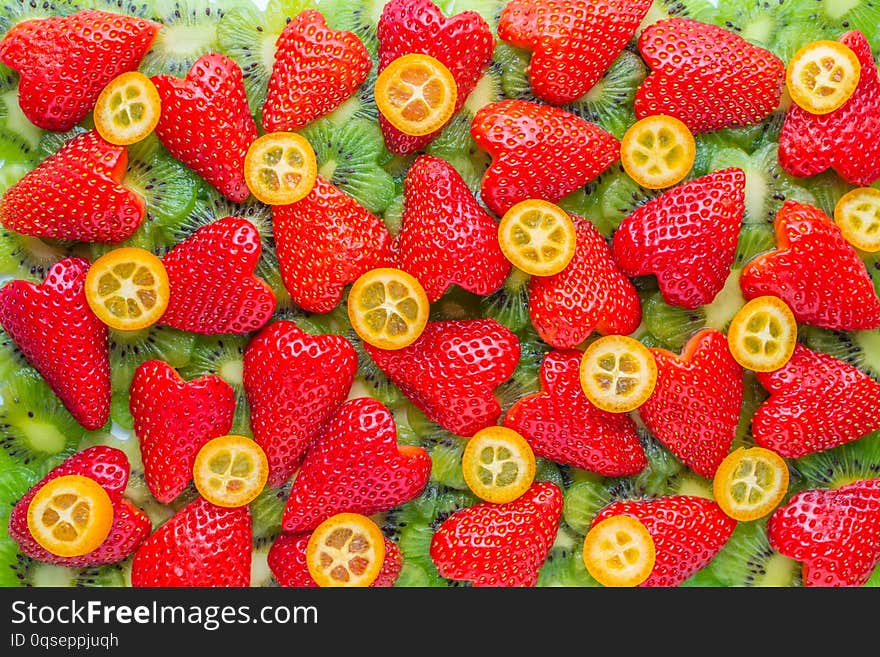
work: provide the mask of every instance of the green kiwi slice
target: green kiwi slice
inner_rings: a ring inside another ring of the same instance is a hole
[[[770,546],[766,531],[767,517],[757,520],[738,523],[728,541],[707,567],[722,586],[748,587],[784,587],[801,585],[801,564],[779,553]]]
[[[484,297],[481,303],[484,316],[495,320],[513,332],[517,332],[524,329],[529,323],[530,319],[528,307],[530,275],[512,266],[511,272],[500,289]]]
[[[880,330],[848,331],[836,331],[805,326],[800,328],[800,340],[810,348],[830,355],[838,359],[849,363],[876,380],[880,382]]]
[[[791,460],[794,471],[803,478],[806,486],[812,488],[837,488],[855,481],[880,477],[880,431],[875,431],[858,439],[840,446]]]
[[[210,0],[154,0],[154,15],[163,25],[141,63],[140,70],[148,76],[163,74],[183,78],[197,59],[203,55],[221,51],[218,33],[218,26],[225,12],[219,4]]]
[[[9,133],[19,138],[26,148],[28,154],[37,147],[44,131],[32,123],[24,114],[19,106],[18,91],[19,78],[17,73],[12,69],[0,63],[0,132]]]
[[[164,361],[174,368],[179,369],[188,362],[193,345],[196,339],[196,334],[156,324],[140,330],[129,331],[109,329],[109,353],[111,372],[111,383],[113,391],[120,393],[127,394],[136,369],[139,365],[148,360],[155,359]]]

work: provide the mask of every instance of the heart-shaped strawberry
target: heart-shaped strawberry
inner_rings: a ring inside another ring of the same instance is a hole
[[[710,132],[724,128],[758,124],[778,108],[784,86],[785,64],[773,53],[751,43],[738,34],[724,28],[691,19],[671,18],[654,22],[642,32],[638,42],[639,50],[652,72],[637,89],[634,107],[638,119],[663,113],[679,119],[694,133]]]
[[[787,200],[778,212],[774,223],[777,249],[756,257],[745,266],[740,277],[740,286],[746,299],[767,295],[779,296],[790,307],[798,323],[834,330],[864,330],[880,328],[880,300],[866,266],[853,246],[845,239],[838,226],[818,207]]]
[[[304,533],[281,533],[273,543],[267,556],[267,563],[278,584],[283,587],[302,588],[313,588],[318,586],[308,570],[306,559],[307,546],[312,532]],[[385,537],[385,558],[381,569],[370,587],[390,587],[394,585],[403,566],[403,557],[397,544]]]
[[[282,519],[282,526],[285,531],[298,532],[312,530],[324,520],[337,513],[350,512],[369,516],[404,503],[417,496],[427,483],[431,468],[430,455],[420,447],[398,445],[395,421],[390,411],[381,403],[371,398],[361,397],[343,403],[308,452],[294,480]]]
[[[711,478],[728,452],[735,435],[744,394],[743,370],[730,353],[726,336],[714,329],[705,329],[692,336],[685,345],[680,356],[664,349],[651,348],[658,370],[656,386],[651,396],[639,409],[640,416],[649,430],[686,465],[702,477]]]
[[[532,276],[529,283],[529,313],[533,324],[540,337],[552,346],[561,349],[571,348],[581,343],[595,330],[604,335],[615,334],[628,335],[637,329],[641,321],[641,304],[637,290],[616,264],[606,241],[592,223],[576,215],[571,215],[577,235],[575,255],[560,273],[546,277]]]
[[[205,334],[247,333],[261,328],[275,312],[276,298],[268,284],[253,273],[262,253],[260,235],[252,223],[241,217],[231,216],[220,219],[198,229],[188,238],[173,248],[163,259],[170,286],[169,304],[160,322],[181,330]]]
[[[395,242],[395,249],[399,266],[417,278],[424,288],[430,302],[437,301],[453,283],[480,296],[488,295],[502,286],[512,267],[499,247],[497,223],[478,203],[459,173],[447,161],[428,155],[421,155],[410,168],[405,179],[405,196],[401,230]]]
[[[546,102],[559,105],[571,102],[583,96],[597,83],[630,40],[652,5],[652,0],[512,0],[504,5],[498,26],[499,37],[512,45],[532,51],[528,69],[529,82],[535,94]]]
[[[563,496],[558,486],[550,482],[535,482],[523,495],[511,502],[500,504],[484,502],[459,510],[443,521],[432,538],[430,549],[430,555],[441,576],[451,579],[469,581],[475,586],[490,587],[530,587],[536,585],[539,569],[543,564],[556,537],[562,510]]]
[[[591,403],[584,393],[580,381],[580,363],[582,352],[577,350],[555,350],[545,356],[540,369],[541,392],[521,399],[510,408],[504,419],[504,425],[520,433],[528,442],[537,456],[608,476],[624,476],[638,473],[647,466],[647,460],[636,430],[635,422],[626,414],[603,411]]]
[[[616,261],[628,277],[656,274],[661,294],[666,303],[691,309],[710,303],[723,288],[733,262],[745,207],[745,174],[741,169],[728,168],[679,185],[641,206],[624,219],[613,235],[613,250]]]
[[[797,493],[783,506],[775,510],[768,523],[767,536],[771,546],[784,555],[803,563],[803,585],[818,587],[845,586],[862,586],[868,581],[880,560],[880,478],[857,481],[833,490],[813,489]]]
[[[302,331],[292,321],[280,320],[269,325],[250,341],[243,357],[243,383],[251,413],[250,419],[254,437],[266,453],[269,465],[268,486],[281,486],[300,465],[307,451],[347,396],[357,370],[358,358],[353,346],[344,338],[334,335],[311,336]]]
[[[490,63],[495,45],[495,40],[486,21],[475,11],[465,11],[447,18],[432,0],[392,0],[385,5],[377,25],[379,64],[379,73],[396,59],[407,54],[418,53],[434,57],[449,69],[456,83],[457,93],[454,113],[459,111]],[[425,136],[409,136],[396,129],[380,114],[379,121],[387,147],[391,152],[402,155],[417,152],[433,140],[442,128]]]
[[[147,213],[143,198],[121,184],[126,172],[128,157],[126,148],[108,143],[95,131],[88,131],[72,138],[7,190],[0,201],[0,221],[6,228],[22,234],[55,239],[110,243],[117,243],[129,237],[138,229]]]
[[[128,481],[130,470],[128,458],[121,450],[105,446],[94,446],[75,453],[53,469],[18,501],[11,511],[9,521],[9,536],[17,542],[21,553],[36,560],[68,567],[84,567],[116,563],[126,558],[149,536],[152,526],[148,517],[122,496]],[[84,555],[73,557],[60,557],[49,552],[38,543],[29,530],[27,522],[28,507],[36,494],[49,481],[66,475],[78,475],[92,478],[107,492],[113,506],[114,516],[109,535],[99,547]]]
[[[366,79],[372,64],[367,49],[354,32],[329,30],[322,13],[308,9],[301,12],[288,23],[277,39],[274,63],[262,112],[262,126],[266,132],[295,131],[317,118],[332,111],[350,97]]]
[[[235,409],[235,396],[232,387],[217,375],[205,375],[189,382],[184,381],[176,371],[165,362],[157,360],[147,360],[136,369],[130,388],[129,405],[134,424],[134,431],[139,440],[146,482],[151,493],[161,503],[170,503],[182,493],[192,478],[192,469],[198,452],[210,439],[230,433]]]
[[[868,186],[880,179],[880,153],[876,147],[880,139],[880,77],[870,45],[863,33],[855,30],[844,33],[839,40],[855,53],[861,65],[861,70],[858,85],[849,100],[836,110],[822,115],[812,114],[792,103],[787,112],[779,138],[779,161],[784,170],[795,176],[810,177],[832,167],[845,181],[858,186]]]
[[[183,80],[166,74],[151,77],[161,98],[162,108],[161,116],[155,130],[156,135],[169,152],[202,177],[228,199],[241,203],[251,194],[244,177],[244,161],[249,146],[258,136],[257,126],[249,110],[241,69],[234,61],[220,54],[210,53],[198,58]]]
[[[111,390],[107,327],[91,311],[83,288],[90,262],[80,258],[65,258],[51,267],[43,283],[39,285],[23,280],[8,281],[0,290],[0,323],[30,363],[42,376],[74,418],[87,429],[94,430],[104,426],[109,419]]]
[[[490,154],[492,161],[481,182],[481,199],[496,215],[501,216],[518,202],[534,198],[555,202],[591,181],[619,159],[619,141],[600,127],[562,109],[522,100],[503,100],[485,106],[478,110],[471,125],[471,135],[479,147]]]
[[[880,427],[880,384],[855,367],[826,354],[812,351],[801,344],[796,344],[794,353],[786,365],[776,371],[756,374],[759,381],[770,393],[770,397],[759,406],[752,420],[752,432],[757,443],[786,457],[795,458],[832,448],[856,440]]]
[[[140,546],[134,555],[131,568],[131,586],[136,587],[246,587],[250,585],[252,544],[252,519],[248,506],[230,508],[218,507],[199,496],[170,518]]]
[[[318,176],[314,186],[307,196],[292,204],[272,207],[273,229],[280,269],[285,286],[294,302],[306,311],[325,314],[338,305],[346,285],[353,282],[362,274],[375,268],[392,266],[391,237],[382,220],[335,186]]]
[[[427,417],[452,433],[469,437],[484,427],[495,424],[501,413],[501,408],[492,391],[511,376],[519,360],[520,348],[517,336],[493,319],[473,319],[429,322],[420,337],[409,346],[396,350],[383,350],[365,343],[364,348],[376,364]]]

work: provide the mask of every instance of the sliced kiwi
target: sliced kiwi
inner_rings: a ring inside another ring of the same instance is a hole
[[[743,402],[740,410],[739,419],[734,440],[731,446],[731,450],[741,447],[749,447],[755,444],[751,428],[751,422],[755,413],[762,403],[769,397],[769,393],[759,382],[754,372],[745,369],[744,373]]]
[[[880,382],[880,330],[848,331],[835,331],[813,327],[803,326],[800,330],[800,339],[811,349],[829,354],[840,360],[850,363],[876,380]]]
[[[166,74],[181,78],[185,77],[192,65],[200,56],[221,51],[218,35],[218,26],[225,12],[217,3],[210,0],[154,0],[154,14],[163,25],[141,63],[140,70],[149,76],[160,74]]]
[[[116,392],[127,393],[136,369],[142,363],[148,360],[155,359],[164,361],[174,368],[180,368],[188,362],[193,345],[196,339],[196,334],[160,325],[153,325],[143,329],[131,331],[109,329],[109,352],[112,389]]]
[[[486,21],[493,33],[497,31],[498,24],[502,11],[507,4],[507,0],[438,0],[437,4],[446,16],[452,16],[463,12],[470,11],[476,12]]]
[[[282,486],[275,488],[265,488],[249,505],[253,521],[253,535],[258,538],[270,538],[280,533],[281,529],[283,512],[290,492],[291,481]]]
[[[556,538],[544,562],[540,568],[536,587],[594,587],[600,585],[586,570],[583,559],[583,534],[574,531],[562,522],[557,532]]]
[[[564,493],[563,511],[562,516],[567,526],[580,535],[584,535],[588,532],[593,520],[599,511],[615,499],[612,490],[613,478],[604,477],[594,473],[589,474],[569,487]]]
[[[779,36],[794,22],[793,7],[796,3],[792,0],[736,0],[731,2],[709,3],[704,0],[682,0],[682,4],[689,8],[691,18],[720,26],[740,36],[749,42],[767,49],[781,56],[785,49],[779,49]]]
[[[640,36],[643,30],[657,21],[675,17],[689,17],[693,11],[709,3],[712,0],[654,0],[645,17],[636,31],[636,37]]]
[[[242,217],[250,222],[256,228],[261,240],[261,249],[266,250],[274,250],[274,238],[272,230],[272,211],[270,207],[251,197],[240,204],[230,201],[212,189],[203,189],[195,202],[192,210],[178,223],[173,227],[173,236],[176,241],[182,241],[204,226],[211,224],[220,219],[230,216]]]
[[[90,0],[92,7],[95,9],[117,13],[140,18],[153,19],[153,2],[146,2],[142,0]]]
[[[37,474],[31,469],[21,466],[0,469],[0,520],[0,524],[4,524],[10,513],[12,508],[26,492],[40,480]]]
[[[738,523],[729,539],[707,567],[723,586],[750,587],[784,587],[801,585],[801,564],[779,553],[771,547],[767,537],[766,529],[767,517],[759,520]]]
[[[520,355],[517,366],[511,376],[494,390],[494,394],[502,410],[502,415],[506,414],[510,407],[524,397],[540,392],[540,369],[542,361],[550,349],[549,345],[541,339],[530,324],[517,333],[520,345]]]
[[[24,582],[19,576],[19,571],[21,560],[25,558],[20,554],[18,544],[12,539],[8,537],[6,528],[7,520],[4,518],[0,518],[0,560],[0,587],[5,588],[21,587],[26,586]]]
[[[277,587],[278,584],[268,564],[268,555],[274,541],[278,534],[270,536],[254,537],[251,554],[250,587]]]
[[[525,328],[529,323],[530,319],[528,305],[530,275],[514,267],[500,289],[484,297],[481,303],[485,316],[494,319],[513,332],[517,332]]]
[[[470,490],[462,472],[462,456],[468,441],[464,438],[448,434],[441,439],[437,441],[429,451],[432,463],[431,472],[431,480],[440,485],[459,490]]]
[[[401,403],[406,399],[400,390],[375,363],[364,348],[363,341],[353,329],[346,332],[345,337],[354,347],[358,357],[358,368],[355,383],[360,386],[362,394],[378,400],[390,408]],[[323,333],[323,327],[320,328]]]
[[[88,6],[88,2],[85,3],[67,0],[60,2],[48,0],[1,0],[0,5],[0,34],[4,34],[14,26],[26,20],[37,19],[66,15],[73,13]]]
[[[0,397],[6,394],[5,388],[9,382],[24,378],[40,380],[41,376],[30,364],[24,355],[6,331],[0,328]]]
[[[26,146],[29,153],[37,147],[44,131],[29,121],[20,108],[18,94],[19,76],[14,70],[0,63],[0,132],[10,134],[20,139],[22,143]]]
[[[662,344],[667,348],[673,350],[680,350],[693,335],[706,327],[706,316],[702,306],[691,310],[667,304],[659,291],[648,294],[643,304],[643,320],[646,330]]]
[[[0,407],[0,445],[14,461],[42,476],[49,470],[74,452],[85,430],[70,414],[49,386],[41,379],[23,376],[5,382],[2,393],[3,403]]]
[[[838,174],[832,170],[827,171],[803,180],[803,186],[809,189],[815,199],[815,205],[824,211],[829,217],[833,218],[835,208],[839,200],[847,193],[857,187],[848,183]]]
[[[393,406],[392,410],[397,428],[399,443],[409,445],[429,445],[441,429],[438,425],[426,417],[422,411],[409,401]]]
[[[0,275],[6,275],[11,278],[27,280],[40,284],[45,278],[52,265],[71,255],[71,243],[62,241],[45,239],[29,236],[5,229],[0,228]]]
[[[460,175],[472,192],[477,193],[480,188],[482,178],[491,163],[490,159],[486,153],[478,148],[470,133],[470,127],[473,116],[465,112],[459,112],[442,131],[426,148],[426,152],[447,161]]]
[[[32,146],[22,136],[8,128],[0,125],[0,195],[14,185],[29,171],[36,165],[37,156]]]
[[[664,445],[644,428],[639,426],[638,432],[648,463],[647,467],[638,473],[621,479],[611,491],[629,497],[659,497],[669,494],[669,491],[676,487],[676,483],[686,471],[684,464]]]
[[[584,195],[575,193],[561,200],[558,204],[569,212],[585,217],[590,220],[604,237],[610,236],[625,218],[636,209],[661,194],[662,190],[649,190],[640,186],[628,176],[618,161],[585,187]]]
[[[837,40],[844,32],[858,29],[864,33],[875,53],[880,47],[880,4],[875,0],[792,0],[794,18],[798,25],[810,25],[812,29],[827,38]],[[815,36],[806,40],[811,41],[819,37]]]
[[[853,441],[837,447],[801,457],[791,461],[793,468],[805,481],[807,486],[815,488],[837,488],[855,481],[880,477],[880,430],[874,432]]]
[[[378,45],[377,26],[385,5],[391,0],[337,0],[320,7],[325,17],[329,26],[333,29],[350,31],[356,34],[364,44],[373,59],[378,59]]]
[[[36,587],[73,587],[80,588],[103,587],[125,587],[124,569],[121,565],[115,564],[83,568],[73,568],[41,562],[20,555],[15,575],[21,580],[23,586]]]
[[[301,132],[314,148],[321,176],[357,200],[371,212],[380,213],[388,206],[397,193],[393,176],[380,165],[390,157],[385,147],[381,131],[375,122],[365,119],[354,119],[343,125],[338,125],[323,117],[303,128]]]

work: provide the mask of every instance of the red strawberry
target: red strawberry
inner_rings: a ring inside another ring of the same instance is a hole
[[[471,125],[471,135],[479,147],[491,155],[492,163],[481,181],[481,198],[488,208],[500,216],[518,202],[533,198],[555,202],[594,179],[619,159],[619,143],[616,138],[596,125],[561,109],[521,100],[503,100],[485,106],[478,110]]]
[[[658,367],[658,377],[652,396],[639,408],[639,413],[647,428],[686,465],[702,477],[711,478],[730,449],[737,427],[744,394],[743,370],[730,353],[726,336],[720,332],[712,329],[704,329],[690,338],[679,356],[665,349],[651,348]]]
[[[206,375],[189,382],[184,381],[176,371],[165,362],[157,360],[148,360],[137,368],[130,387],[129,406],[134,423],[134,431],[139,440],[146,482],[151,493],[160,503],[170,503],[180,495],[190,482],[196,455],[203,445],[213,438],[228,434],[231,428],[235,409],[235,396],[232,387],[217,375]]]
[[[128,481],[130,470],[129,461],[123,451],[102,445],[85,449],[70,456],[53,469],[18,501],[11,511],[9,521],[9,536],[18,543],[21,553],[36,560],[68,567],[84,567],[116,563],[126,558],[147,538],[151,530],[151,522],[147,516],[122,496]],[[113,505],[114,517],[109,535],[101,545],[90,553],[75,557],[60,557],[49,552],[37,543],[27,526],[27,511],[31,501],[38,491],[51,480],[68,475],[81,475],[95,480],[108,494]]]
[[[573,347],[581,343],[593,332],[628,335],[637,329],[641,321],[641,302],[635,287],[614,262],[611,250],[603,237],[590,222],[576,215],[571,215],[577,234],[576,252],[566,268],[556,275],[544,277],[532,276],[529,283],[529,311],[532,323],[541,338],[553,347],[564,349]]]
[[[803,562],[802,573],[804,586],[823,587],[862,586],[868,581],[880,560],[880,479],[857,481],[833,490],[808,490],[797,493],[783,506],[776,509],[768,521],[767,536],[771,547],[786,556]]]
[[[757,124],[770,115],[779,106],[784,84],[785,64],[770,51],[752,44],[737,34],[723,28],[689,19],[671,18],[653,23],[642,32],[638,42],[639,50],[652,71],[637,90],[634,107],[637,118],[659,114],[669,115],[680,119],[694,133],[710,132],[724,128]]]
[[[43,283],[39,285],[22,280],[9,281],[0,290],[0,323],[33,367],[37,369],[74,418],[86,429],[95,430],[104,426],[109,418],[111,391],[107,327],[93,314],[86,299],[84,284],[89,262],[80,258],[65,258],[51,267]]]
[[[747,300],[767,294],[779,297],[790,307],[798,323],[834,330],[863,330],[880,328],[880,300],[864,263],[833,221],[818,207],[787,200],[777,214],[775,222],[777,249],[754,258],[743,269],[739,284]]]
[[[612,502],[598,513],[592,522],[593,526],[610,517],[618,515],[628,515],[636,518],[643,523],[654,541],[656,556],[655,564],[651,574],[640,586],[645,587],[676,587],[708,564],[727,542],[737,524],[735,520],[726,515],[713,500],[695,496],[675,495],[655,499]]]
[[[275,487],[284,483],[300,465],[304,456],[348,394],[357,369],[358,359],[353,346],[342,337],[333,335],[312,336],[305,333],[292,322],[281,319],[267,326],[249,342],[243,358],[243,383],[251,413],[250,423],[255,439],[267,454],[270,469],[268,486]]]
[[[306,311],[318,313],[329,312],[338,305],[346,285],[353,282],[362,274],[374,268],[392,266],[391,237],[382,220],[329,182],[318,176],[315,185],[308,195],[296,203],[273,207],[273,229],[280,268],[284,283],[294,302]]]
[[[779,139],[779,161],[784,170],[795,176],[806,177],[815,175],[831,167],[850,184],[867,187],[880,179],[880,151],[875,147],[880,141],[880,78],[870,46],[863,33],[850,30],[838,40],[853,50],[862,65],[859,83],[854,93],[845,104],[833,112],[823,115],[812,114],[793,104],[788,109]]]
[[[378,23],[377,30],[379,45],[379,73],[396,59],[404,55],[414,53],[427,54],[437,59],[449,69],[456,83],[457,93],[455,112],[459,111],[490,63],[495,45],[495,40],[487,23],[479,14],[473,11],[462,12],[447,18],[431,0],[392,0],[385,5]],[[396,129],[380,114],[379,121],[387,147],[391,152],[402,155],[418,152],[436,137],[440,129],[426,136],[409,136]]]
[[[245,587],[250,585],[252,541],[250,512],[247,506],[231,508],[218,507],[199,496],[179,511],[147,539],[134,554],[131,570],[131,583],[133,587]]]
[[[266,132],[295,131],[317,118],[331,112],[351,96],[366,79],[372,65],[368,51],[359,38],[353,32],[329,30],[322,14],[316,10],[304,10],[287,24],[277,40],[273,70],[268,83],[268,90],[262,112],[262,127]]]
[[[745,174],[740,168],[731,168],[718,171],[675,187],[638,208],[623,220],[613,237],[614,258],[626,275],[631,277],[655,274],[664,300],[669,304],[691,309],[710,303],[723,288],[735,256],[739,232],[745,208]]]
[[[311,530],[335,513],[350,512],[369,516],[404,503],[419,495],[427,482],[431,469],[431,458],[423,448],[398,445],[394,417],[384,405],[373,399],[362,397],[344,402],[306,455],[292,486],[282,520],[282,526],[285,531],[299,532]]]
[[[304,588],[313,588],[318,586],[310,574],[306,562],[306,551],[311,532],[294,534],[284,532],[277,537],[269,551],[267,559],[269,567],[279,585],[283,587]],[[403,565],[403,557],[397,544],[385,538],[385,559],[381,570],[371,587],[392,587],[398,577]]]
[[[519,360],[520,348],[517,336],[493,319],[473,319],[429,322],[421,336],[412,344],[399,350],[382,350],[365,343],[364,348],[376,364],[403,393],[430,419],[454,434],[469,437],[481,429],[496,423],[501,413],[500,406],[492,391],[511,376]]]
[[[584,394],[580,382],[579,369],[582,352],[577,350],[550,351],[544,358],[540,369],[541,392],[521,399],[510,408],[504,420],[504,425],[515,430],[525,438],[539,457],[609,476],[623,476],[636,474],[647,466],[647,460],[636,430],[635,422],[626,414],[606,412],[594,406]]]
[[[431,541],[430,555],[441,576],[450,579],[470,581],[476,587],[531,587],[536,584],[539,569],[543,564],[556,537],[561,515],[563,499],[560,489],[552,482],[535,482],[522,496],[506,504],[481,503],[456,511],[439,526]]]
[[[0,201],[0,221],[8,229],[30,236],[91,242],[118,243],[134,233],[145,217],[146,207],[142,197],[122,185],[128,161],[127,149],[105,141],[93,130],[74,137],[9,188]]]
[[[20,107],[27,118],[40,128],[56,131],[68,131],[89,114],[103,88],[113,79],[124,72],[136,70],[161,27],[158,23],[129,16],[97,10],[82,10],[67,16],[27,20],[16,25],[6,33],[0,45],[0,61],[19,72],[21,79],[18,92]]]
[[[178,329],[204,334],[243,334],[259,329],[268,321],[275,311],[276,301],[274,293],[267,283],[253,274],[262,252],[260,235],[252,223],[241,217],[229,216],[202,227],[164,256],[163,262],[169,278],[170,292],[169,304],[160,322]]]
[[[788,363],[777,371],[756,374],[759,381],[771,394],[756,411],[751,426],[756,443],[777,452],[783,457],[796,458],[835,447],[856,440],[880,427],[880,384],[855,367],[826,354],[813,351],[798,343]]]
[[[512,267],[499,247],[497,223],[478,203],[459,173],[444,160],[428,155],[422,155],[411,166],[405,179],[405,197],[401,231],[395,242],[398,266],[416,277],[424,287],[430,302],[438,301],[453,283],[480,296],[488,295],[502,286]]]
[[[202,177],[228,199],[237,202],[246,200],[250,193],[244,178],[244,160],[248,147],[258,136],[257,126],[250,112],[245,92],[242,71],[234,61],[220,54],[212,53],[201,56],[192,66],[184,80],[166,74],[151,77],[163,102],[161,116],[155,130],[156,135],[169,152]]]
[[[633,36],[653,3],[649,0],[510,0],[502,11],[498,27],[499,37],[512,45],[533,51],[527,73],[534,94],[549,103],[563,104],[576,100],[585,94],[596,84]]]

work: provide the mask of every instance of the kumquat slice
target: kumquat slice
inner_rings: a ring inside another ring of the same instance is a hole
[[[366,516],[353,513],[339,513],[322,522],[313,532],[308,540],[306,552],[306,562],[309,573],[320,587],[368,587],[375,581],[382,567],[385,556],[385,546],[384,537],[378,525]]]
[[[111,251],[98,258],[89,268],[85,281],[85,291],[88,304],[97,317],[111,328],[122,330],[138,330],[156,323],[164,314],[170,298],[169,280],[162,260],[147,250],[134,247],[122,247]]]
[[[69,475],[54,478],[41,487],[30,502],[27,512],[27,525],[35,540],[50,553],[62,557],[74,557],[87,554],[98,548],[107,539],[112,526],[114,515],[113,505],[106,491],[93,479],[79,475]]]
[[[838,202],[834,211],[834,220],[846,239],[857,249],[871,253],[880,251],[880,189],[868,187],[861,187],[853,190],[844,195]]]
[[[454,113],[457,100],[457,85],[449,69],[437,59],[425,54],[414,53],[402,56],[394,60],[379,73],[375,84],[374,95],[379,111],[396,128],[407,135],[416,136],[429,135],[446,124]]]
[[[827,114],[841,107],[851,97],[858,85],[861,73],[861,64],[855,53],[845,44],[831,40],[818,40],[802,46],[789,61],[786,72],[786,85],[793,102],[806,111],[812,114]]]
[[[536,470],[536,462],[534,454],[528,442],[517,432],[503,426],[491,426],[479,431],[470,438],[463,453],[462,468],[464,480],[476,496],[484,500],[495,503],[511,502],[521,496],[531,485],[534,479]]]
[[[730,351],[736,361],[745,368],[758,372],[770,372],[783,367],[790,359],[794,351],[797,338],[797,323],[792,311],[779,297],[769,296],[756,297],[740,309],[731,321],[727,335]]]
[[[348,316],[355,331],[366,343],[381,349],[391,350],[403,348],[413,343],[423,332],[427,323],[430,308],[428,299],[423,287],[416,278],[404,271],[393,268],[378,268],[362,274],[352,286],[348,298]]]
[[[713,496],[720,507],[728,516],[739,521],[748,521],[766,516],[778,506],[787,492],[789,481],[789,471],[785,460],[775,452],[761,447],[740,448],[728,454],[719,466],[713,479]]]
[[[655,115],[643,118],[628,129],[622,138],[620,147],[621,163],[627,175],[640,185],[648,189],[660,189],[670,187],[683,180],[691,170],[694,164],[696,153],[696,146],[694,136],[686,125],[678,119],[667,115]]]
[[[499,245],[506,258],[517,268],[530,275],[549,276],[559,273],[569,264],[575,252],[576,244],[576,234],[573,222],[567,212],[555,204],[539,199],[530,199],[516,204],[505,213],[498,226]]]
[[[158,123],[161,113],[161,99],[153,82],[145,74],[135,71],[130,71],[117,76],[103,89],[96,101],[93,112],[95,128],[102,138],[111,143],[118,145],[129,145],[141,141],[153,131]]]
[[[301,200],[313,189],[317,175],[317,162],[314,150],[310,143],[301,135],[291,132],[272,132],[264,135],[255,140],[249,147],[245,157],[244,172],[245,181],[252,194],[259,200],[269,205],[286,205]]]
[[[625,413],[634,410],[640,406],[649,398],[655,387],[657,378],[657,366],[653,355],[648,348],[638,341],[627,336],[609,335],[598,339],[587,347],[581,359],[580,368],[580,380],[583,391],[591,402],[600,409],[610,412]]]
[[[585,538],[583,548],[583,561],[589,573],[604,586],[613,587],[634,587],[645,581],[650,575],[655,565],[656,553],[654,541],[644,524],[636,518],[628,515],[617,515],[605,519],[591,528]]]
[[[228,435],[215,438],[206,443],[199,451],[194,462],[193,475],[196,488],[205,499],[218,506],[227,507],[237,507],[246,505],[258,496],[266,484],[269,470],[267,457],[262,448],[252,439],[238,435]]]

